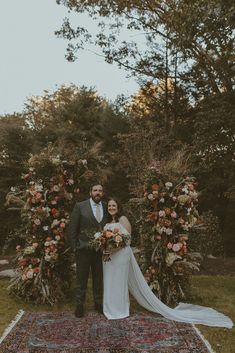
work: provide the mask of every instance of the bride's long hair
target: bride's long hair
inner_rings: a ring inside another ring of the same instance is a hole
[[[107,207],[109,202],[109,201],[113,201],[117,204],[117,208],[118,212],[114,215],[114,219],[117,223],[122,215],[122,206],[119,200],[115,197],[109,197],[108,201],[107,202]],[[109,213],[108,211],[107,214],[107,220],[108,222],[112,222],[113,218]]]

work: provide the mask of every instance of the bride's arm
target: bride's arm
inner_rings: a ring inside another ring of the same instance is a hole
[[[127,230],[130,235],[131,235],[131,225],[127,217],[125,216],[121,216],[119,220],[120,224]]]

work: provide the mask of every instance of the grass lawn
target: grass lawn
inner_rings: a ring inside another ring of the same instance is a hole
[[[210,306],[230,316],[230,317],[235,323],[235,277],[227,276],[194,276],[192,279],[192,291],[194,295],[190,302],[201,305]],[[7,292],[8,280],[0,280],[0,336],[11,321],[20,309],[35,311],[74,311],[74,304],[73,298],[74,294],[72,289],[68,301],[69,302],[52,307],[45,305],[40,305],[28,304],[10,297]],[[198,328],[210,343],[213,349],[218,353],[235,353],[235,328],[231,329],[215,328],[198,325]],[[86,306],[86,310],[91,310],[93,305],[91,295],[91,290],[89,290]],[[131,301],[131,308],[138,310],[143,310],[132,298]]]

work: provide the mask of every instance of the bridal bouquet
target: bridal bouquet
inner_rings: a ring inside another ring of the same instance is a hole
[[[89,245],[97,251],[100,250],[102,251],[102,258],[104,262],[110,261],[111,259],[111,254],[122,248],[123,248],[129,244],[130,240],[130,235],[127,233],[123,234],[117,226],[116,228],[104,230],[100,232],[95,233],[94,238]]]

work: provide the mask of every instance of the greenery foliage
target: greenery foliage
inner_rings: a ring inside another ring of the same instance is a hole
[[[190,233],[190,237],[188,243],[189,250],[193,252],[200,252],[204,256],[212,255],[215,256],[224,256],[224,248],[222,238],[218,217],[215,216],[212,211],[207,211],[200,214],[203,221],[203,226],[198,229],[193,229]]]

